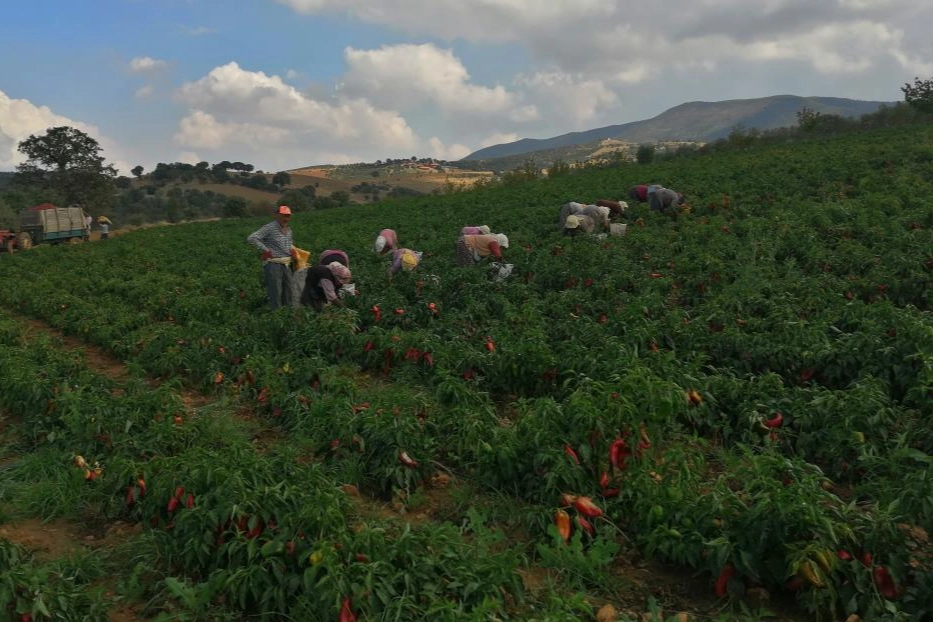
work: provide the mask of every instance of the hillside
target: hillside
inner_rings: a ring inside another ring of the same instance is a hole
[[[727,136],[732,129],[739,126],[749,129],[765,130],[797,125],[796,113],[806,107],[822,114],[831,114],[846,117],[859,117],[891,103],[824,97],[804,97],[787,95],[762,98],[713,102],[688,102],[667,110],[650,119],[566,134],[546,139],[524,139],[510,143],[491,146],[477,151],[465,157],[462,161],[487,160],[590,144],[606,139],[615,139],[631,143],[651,143],[665,141],[709,142]]]
[[[933,461],[933,223],[930,169],[933,124],[767,143],[648,164],[570,171],[564,176],[353,208],[352,219],[330,212],[299,212],[292,220],[296,244],[316,254],[327,247],[347,250],[358,294],[320,313],[303,307],[268,311],[258,255],[243,239],[269,218],[230,219],[131,232],[104,243],[40,248],[0,258],[0,466],[0,558],[6,561],[11,611],[29,611],[39,594],[54,620],[103,620],[119,606],[138,619],[176,618],[240,620],[258,618],[440,621],[481,620],[593,620],[604,606],[618,622],[641,620],[925,620],[933,610],[933,558],[930,465]],[[634,183],[657,180],[690,195],[690,208],[669,216],[632,202],[625,236],[564,236],[555,225],[561,202],[616,197]],[[456,266],[454,240],[464,224],[487,224],[511,238],[502,258],[513,267],[505,280],[488,264]],[[370,251],[377,230],[395,228],[403,245],[425,253],[416,271],[387,275],[391,260]],[[37,537],[50,523],[71,545],[31,556]]]

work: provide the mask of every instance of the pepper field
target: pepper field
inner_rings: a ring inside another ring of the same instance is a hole
[[[116,522],[131,527],[120,541],[51,558],[0,537],[0,610],[19,620],[584,620],[618,611],[618,620],[809,619],[919,620],[933,616],[933,317],[933,126],[921,125],[605,169],[466,192],[293,216],[296,245],[316,253],[328,247],[347,250],[359,294],[344,309],[267,311],[257,255],[244,239],[263,222],[233,220],[148,229],[100,243],[35,249],[0,259],[0,531],[35,518],[102,530]],[[672,220],[631,202],[626,236],[564,238],[556,228],[558,207],[568,200],[620,199],[631,184],[659,182],[686,193],[691,210]],[[509,235],[512,276],[497,282],[486,267],[455,267],[453,246],[460,226],[481,224]],[[426,253],[418,270],[387,279],[387,262],[370,251],[382,227],[396,228],[402,245]]]

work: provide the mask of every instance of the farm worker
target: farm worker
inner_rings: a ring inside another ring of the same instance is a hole
[[[318,263],[320,265],[328,265],[335,261],[349,268],[349,261],[348,256],[344,251],[336,249],[330,249],[322,252]]]
[[[595,221],[589,216],[580,214],[581,215],[569,215],[563,228],[563,233],[566,235],[577,235],[581,233],[593,233],[596,227]]]
[[[90,214],[85,213],[85,232],[84,237],[86,241],[89,241],[92,227],[93,219]]]
[[[647,195],[649,186],[646,184],[638,184],[640,185],[635,185],[629,188],[628,193],[628,197],[629,199],[641,202],[646,202],[648,199]]]
[[[397,239],[396,232],[391,229],[384,229],[379,232],[376,238],[374,245],[374,252],[381,255],[393,250],[397,247]]]
[[[466,226],[461,229],[460,234],[461,236],[466,235],[483,235],[491,233],[490,227],[486,225],[479,226]]]
[[[606,207],[594,205],[586,205],[577,215],[589,216],[594,223],[601,224],[604,229],[608,230],[610,225],[609,219],[610,215],[610,209]]]
[[[306,281],[302,295],[301,303],[319,310],[326,304],[333,304],[339,307],[343,304],[338,295],[338,288],[351,283],[352,277],[350,269],[336,260],[327,265],[313,266],[307,270]]]
[[[389,274],[390,278],[400,270],[412,271],[419,265],[422,256],[422,252],[404,248],[393,250],[393,262],[389,269]]]
[[[625,201],[616,201],[605,199],[596,200],[596,205],[602,207],[609,207],[612,216],[623,216],[628,206]]]
[[[111,223],[108,218],[103,221],[99,220],[100,237],[101,240],[107,240],[109,237],[109,230]]]
[[[485,234],[483,235],[467,235],[459,237],[456,243],[456,260],[458,265],[462,266],[473,265],[479,262],[482,258],[491,256],[498,259],[502,258],[501,249],[509,247],[509,240],[505,234]]]
[[[270,309],[274,310],[282,306],[290,306],[292,294],[292,272],[289,264],[293,258],[297,260],[297,251],[293,245],[292,231],[289,226],[292,212],[288,206],[282,205],[275,210],[275,220],[265,225],[248,236],[247,242],[260,250],[263,264],[263,273]]]
[[[665,211],[678,205],[683,204],[684,200],[683,194],[661,186],[653,185],[648,189],[648,200],[651,210],[656,211]]]
[[[585,205],[577,202],[568,202],[561,206],[559,218],[559,227],[563,229],[568,216],[580,213],[584,209]]]

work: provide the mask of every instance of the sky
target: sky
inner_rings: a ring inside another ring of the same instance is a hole
[[[124,174],[138,164],[150,171],[158,162],[240,161],[269,172],[303,167],[416,156],[455,160],[485,146],[647,119],[684,102],[751,98],[782,94],[899,101],[904,83],[933,77],[932,0],[315,0],[50,0],[4,3],[0,15],[0,171],[13,170],[23,159],[18,142],[56,126],[68,125],[88,133],[100,143],[104,157]]]

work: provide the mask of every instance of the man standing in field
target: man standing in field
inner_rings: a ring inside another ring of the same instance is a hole
[[[290,266],[291,259],[297,254],[293,244],[292,231],[289,226],[292,212],[288,206],[283,205],[276,208],[275,219],[247,237],[247,242],[260,250],[263,264],[263,273],[270,309],[274,310],[282,306],[290,306],[292,293],[292,274]]]

